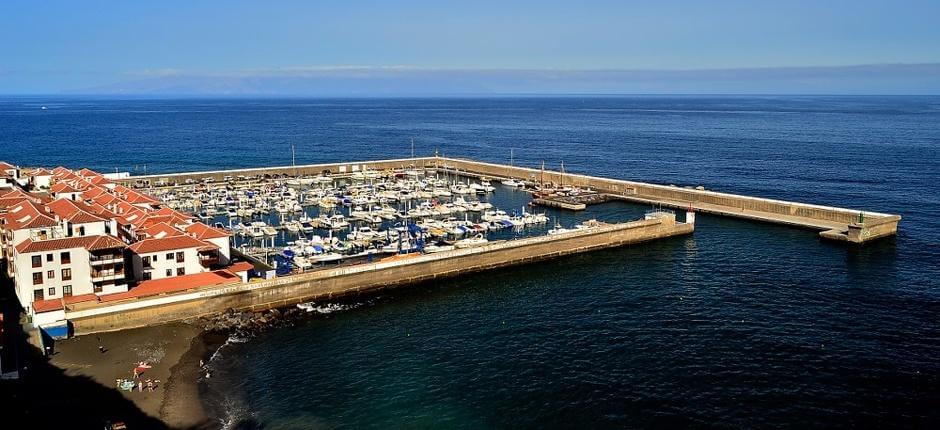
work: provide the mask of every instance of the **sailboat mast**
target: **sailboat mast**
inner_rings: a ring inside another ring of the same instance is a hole
[[[545,162],[543,159],[541,164],[540,181],[540,188],[544,189],[544,178]]]
[[[411,139],[411,158],[415,158],[414,144],[414,140],[412,137]]]

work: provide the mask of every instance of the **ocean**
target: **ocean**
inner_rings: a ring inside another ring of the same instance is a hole
[[[297,164],[410,156],[413,137],[416,155],[440,154],[506,163],[512,147],[515,165],[565,167],[566,171],[902,214],[898,236],[857,247],[823,241],[813,231],[699,214],[694,235],[443,281],[339,303],[291,327],[278,328],[221,349],[211,364],[216,374],[206,383],[212,411],[227,428],[560,428],[741,427],[936,427],[940,420],[940,196],[940,97],[688,96],[578,97],[488,97],[484,98],[127,100],[100,98],[29,97],[0,99],[0,159],[23,165],[87,167],[103,172],[126,171],[136,174],[291,164],[291,146],[295,146]],[[643,205],[618,204],[602,210],[621,216],[643,214]]]

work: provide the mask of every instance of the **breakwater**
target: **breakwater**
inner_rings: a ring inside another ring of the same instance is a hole
[[[692,233],[695,227],[691,224],[677,222],[673,213],[660,212],[643,220],[596,227],[559,234],[498,242],[482,246],[426,255],[420,255],[282,277],[267,281],[229,284],[165,295],[99,304],[77,304],[66,309],[65,318],[71,321],[76,335],[105,331],[118,330],[215,314],[231,309],[257,311],[286,306],[307,301],[335,298],[440,279],[486,270],[547,260],[558,257]]]
[[[794,226],[819,230],[822,238],[861,244],[871,240],[895,235],[902,216],[870,211],[779,200],[663,185],[530,168],[443,157],[423,157],[341,163],[329,163],[308,165],[135,176],[123,180],[127,185],[146,186],[158,186],[210,179],[218,181],[245,176],[350,175],[369,170],[403,169],[410,167],[440,169],[465,175],[500,179],[511,178],[521,179],[529,182],[588,188],[604,194],[609,198],[676,208],[692,208],[696,211],[718,215]]]

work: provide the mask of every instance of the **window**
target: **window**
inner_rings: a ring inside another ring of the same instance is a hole
[[[185,275],[185,269],[181,267],[176,269],[178,270],[176,271],[177,275],[177,276],[181,276]]]
[[[166,260],[168,261],[173,259],[174,258],[174,254],[172,253],[167,253],[166,256]]]
[[[155,261],[159,260],[158,259],[158,255],[156,254],[152,256],[152,260]]]
[[[43,276],[41,272],[35,272],[37,273],[33,273],[33,285],[41,285],[43,282]]]
[[[64,285],[63,288],[63,296],[67,297],[72,296],[72,286],[70,285]]]
[[[55,279],[55,270],[49,270],[48,272],[47,270],[47,275],[46,275],[48,279]]]
[[[44,298],[44,290],[42,289],[37,289],[35,290],[34,291],[34,300],[43,300]]]
[[[70,264],[70,252],[62,252],[60,256],[61,262],[61,264]]]
[[[62,280],[63,280],[67,281],[72,279],[71,270],[70,268],[65,268],[67,269],[62,269]]]
[[[41,256],[37,255],[31,257],[32,265],[33,268],[37,268],[42,266],[42,260]]]
[[[166,269],[166,277],[171,277],[172,275],[172,269]]]
[[[49,287],[48,290],[48,295],[53,296],[55,295],[55,287]]]
[[[53,260],[53,253],[52,255],[51,253],[46,255],[46,261],[48,262],[52,262]]]
[[[143,267],[150,267],[151,265],[149,256],[143,256],[142,259]]]
[[[177,252],[176,255],[176,261],[179,262],[183,262],[185,261],[183,252]]]
[[[99,293],[103,292],[103,288],[102,284],[97,284],[97,283],[93,285],[93,292],[95,293]]]
[[[147,280],[151,280],[152,278],[151,272],[144,272],[142,275],[142,279],[146,281]]]
[[[85,234],[85,228],[84,226],[80,226],[79,229],[79,236],[84,236]]]

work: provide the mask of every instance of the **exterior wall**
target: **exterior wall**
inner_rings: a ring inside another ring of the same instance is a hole
[[[205,240],[219,247],[220,265],[228,265],[231,261],[230,238],[226,237],[227,238],[216,238]]]
[[[13,260],[14,266],[17,295],[23,307],[29,309],[34,297],[34,289],[43,289],[45,299],[57,299],[63,297],[63,286],[70,285],[74,296],[93,293],[88,251],[81,247],[76,248],[23,254],[16,253]],[[33,273],[41,272],[43,276],[43,283],[39,285],[33,285]],[[40,256],[42,263],[40,268],[32,268],[32,259],[33,255]],[[61,252],[70,252],[70,263],[64,265],[61,261]],[[62,269],[71,269],[71,280],[63,280],[61,275]],[[55,273],[55,279],[49,279],[47,273],[52,269]],[[49,287],[55,287],[55,294],[49,294]],[[48,255],[52,254],[52,262],[46,261]]]
[[[151,272],[151,279],[154,280],[167,278],[166,270],[170,270],[172,274],[168,277],[173,277],[177,276],[177,268],[183,268],[186,274],[193,274],[208,271],[199,262],[197,248],[186,248],[188,249],[163,251],[154,253],[140,254],[131,253],[130,256],[133,279],[139,282],[143,280],[143,274],[145,270]],[[144,269],[143,264],[143,257],[149,256],[151,261],[150,265],[152,269]],[[184,252],[184,262],[178,263],[175,258],[176,252]],[[165,257],[169,253],[174,253],[174,258],[169,260]]]
[[[55,323],[65,320],[65,310],[55,310],[57,311],[52,311],[40,313],[33,315],[32,320],[32,324],[37,327]]]
[[[84,223],[74,224],[68,223],[67,233],[71,236],[83,236],[106,235],[114,235],[107,232],[105,227],[106,221],[99,221],[101,222]],[[84,233],[81,235],[81,228],[84,228]]]
[[[81,200],[81,192],[65,192],[61,193],[57,193],[53,195],[55,199],[65,199],[75,201]]]
[[[85,334],[100,331],[118,330],[218,313],[230,308],[258,310],[289,305],[303,301],[363,293],[379,289],[450,277],[478,271],[545,260],[571,254],[691,233],[694,227],[689,224],[677,224],[672,217],[620,224],[590,231],[501,242],[481,247],[464,249],[443,253],[426,255],[409,259],[345,267],[280,278],[263,282],[237,284],[171,295],[140,299],[104,305],[74,306],[65,316],[73,322],[76,334]]]
[[[51,185],[51,176],[43,175],[37,176],[32,176],[30,181],[33,187],[37,189],[48,189]]]

